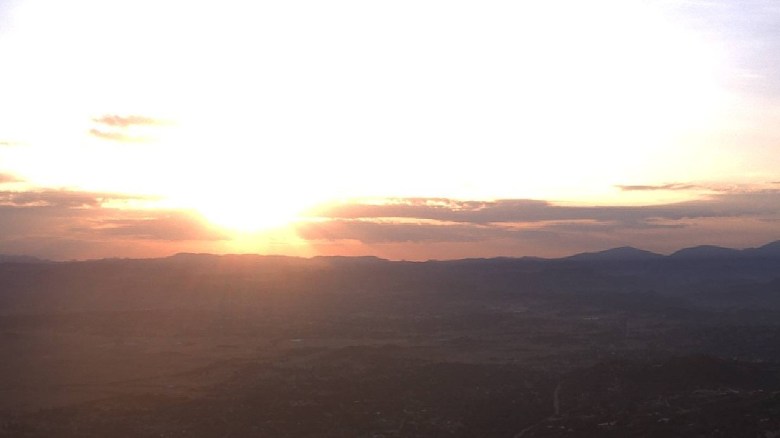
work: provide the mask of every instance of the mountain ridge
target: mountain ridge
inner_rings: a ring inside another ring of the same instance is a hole
[[[596,252],[588,252],[576,254],[562,259],[581,261],[627,261],[656,260],[664,257],[663,255],[630,246],[623,246]]]
[[[470,257],[455,259],[431,259],[426,262],[471,262],[487,260],[543,262],[548,261],[571,261],[588,262],[631,261],[684,260],[722,258],[768,258],[780,257],[780,239],[757,247],[737,249],[707,244],[682,248],[668,255],[661,254],[631,246],[621,246],[600,251],[584,252],[562,257],[548,258],[533,256]],[[310,257],[291,256],[268,254],[222,254],[182,252],[162,257],[141,258],[137,259],[111,257],[96,259],[73,260],[67,262],[80,261],[157,260],[166,260],[183,262],[192,261],[206,262],[212,260],[242,258],[248,259],[253,258],[269,260],[297,259],[315,261],[331,261],[335,263],[342,263],[350,260],[363,263],[400,262],[406,260],[391,260],[371,255],[355,256],[334,255],[330,256],[321,255]],[[0,254],[0,263],[68,263],[65,261],[60,262],[27,255]]]
[[[683,258],[687,259],[694,258],[720,258],[738,255],[743,252],[740,250],[724,247],[712,245],[700,245],[695,247],[683,248],[669,255],[670,258]]]

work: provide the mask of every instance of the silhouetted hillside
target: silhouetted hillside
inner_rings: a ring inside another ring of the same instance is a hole
[[[45,260],[30,256],[10,255],[4,254],[0,254],[0,263],[42,263],[47,261]]]
[[[682,249],[670,255],[671,258],[685,258],[689,259],[702,258],[719,258],[734,257],[739,255],[740,251],[734,249],[708,245],[703,245],[695,247]]]
[[[637,261],[656,260],[662,257],[662,255],[647,251],[631,247],[621,247],[598,252],[583,253],[568,257],[569,260],[582,261]]]
[[[778,241],[772,242],[757,248],[747,249],[742,252],[748,255],[752,256],[769,257],[780,257],[780,240]]]
[[[700,246],[666,257],[629,247],[561,259],[505,258],[417,262],[391,261],[374,258],[184,254],[158,259],[116,259],[52,263],[14,261],[0,266],[0,437],[56,437],[263,436],[287,437],[392,436],[427,437],[518,436],[527,437],[590,436],[724,436],[735,437],[780,436],[780,343],[780,256],[777,243],[742,251]]]

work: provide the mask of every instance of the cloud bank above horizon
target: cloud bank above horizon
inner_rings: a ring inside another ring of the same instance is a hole
[[[274,239],[272,231],[257,232],[250,236],[214,226],[195,211],[178,209],[141,208],[148,199],[122,195],[54,190],[0,191],[0,247],[5,252],[61,260],[79,258],[166,256],[178,252],[257,252],[305,256],[320,255],[375,255],[387,258],[417,260],[504,256],[533,256],[556,257],[626,245],[667,253],[689,246],[712,244],[741,248],[760,245],[780,238],[780,189],[742,187],[714,193],[703,199],[665,204],[622,206],[609,205],[587,206],[528,199],[507,199],[492,201],[472,201],[441,198],[419,198],[369,199],[321,205],[308,211],[294,223],[287,226],[298,242],[294,245],[282,240],[260,252],[236,244],[247,239]]]
[[[559,255],[628,244],[664,252],[692,244],[710,243],[744,247],[779,238],[780,226],[775,210],[780,169],[780,7],[768,0],[684,1],[614,0],[539,2],[441,0],[244,2],[74,1],[12,0],[0,4],[0,182],[0,250],[59,258],[162,255],[177,251],[370,254],[411,259],[501,255]]]

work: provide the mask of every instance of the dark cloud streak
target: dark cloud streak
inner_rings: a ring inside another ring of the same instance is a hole
[[[745,242],[746,236],[753,241],[772,241],[780,237],[780,189],[720,192],[695,201],[642,206],[581,206],[526,199],[508,199],[493,201],[468,201],[440,198],[400,198],[387,200],[385,204],[367,202],[345,203],[321,207],[309,213],[309,219],[296,224],[295,229],[300,238],[317,248],[332,247],[351,251],[363,244],[365,253],[392,249],[395,257],[419,258],[423,254],[433,257],[484,255],[556,255],[628,245],[664,251],[705,243]],[[112,247],[121,253],[143,254],[143,248],[154,248],[160,252],[186,247],[191,249],[216,248],[232,238],[209,224],[193,210],[131,209],[126,201],[151,199],[132,195],[41,189],[26,191],[0,190],[0,248],[31,248],[27,253],[43,257],[62,256],[64,250],[56,242],[68,242],[88,254],[109,254]]]
[[[125,142],[143,142],[147,139],[140,137],[130,136],[125,134],[121,132],[111,131],[103,131],[96,129],[90,129],[89,134],[97,138],[114,141]]]
[[[93,207],[99,207],[102,203],[111,200],[150,199],[145,197],[107,193],[79,192],[75,191],[43,189],[44,190],[22,191],[0,191],[0,205],[22,208],[41,207],[76,208]]]
[[[686,190],[699,189],[704,187],[692,184],[672,183],[671,184],[655,185],[617,185],[616,187],[624,191],[671,191]]]
[[[202,249],[230,238],[212,227],[195,212],[190,210],[117,208],[107,206],[109,201],[130,201],[155,199],[146,197],[111,193],[99,193],[44,189],[30,191],[0,191],[0,252],[11,252],[61,260],[82,257],[134,255],[135,256],[164,255],[185,250],[189,251]]]
[[[206,227],[203,222],[189,214],[182,212],[159,212],[152,216],[147,216],[135,218],[111,218],[94,223],[88,228],[75,229],[75,231],[108,237],[154,240],[174,241],[195,240],[226,240],[226,235]]]
[[[325,242],[356,241],[366,244],[437,244],[464,243],[478,248],[493,245],[504,248],[531,248],[526,254],[555,253],[570,247],[579,251],[627,244],[678,249],[672,246],[684,241],[689,245],[703,243],[693,238],[717,238],[732,241],[746,235],[768,241],[780,238],[780,230],[773,230],[771,226],[780,220],[780,190],[751,190],[736,191],[732,189],[694,201],[642,206],[589,206],[563,205],[537,200],[464,201],[436,198],[392,199],[386,204],[366,203],[338,204],[310,212],[316,220],[298,225],[298,233],[306,240]]]
[[[480,224],[501,223],[528,223],[554,221],[579,221],[583,220],[632,223],[656,219],[675,220],[701,218],[754,216],[768,214],[780,214],[780,190],[764,190],[754,192],[726,193],[717,194],[701,200],[646,206],[578,206],[560,205],[538,200],[503,200],[482,202],[449,200],[445,202],[441,200],[430,201],[421,199],[399,200],[384,205],[364,204],[342,204],[313,210],[310,214],[315,217],[335,219],[365,219],[398,218],[434,220],[445,222]]]
[[[505,231],[499,228],[483,227],[469,224],[447,225],[403,223],[385,223],[365,221],[335,220],[326,222],[315,222],[298,224],[297,229],[298,235],[307,240],[324,240],[328,241],[347,240],[356,240],[369,244],[396,242],[418,243],[423,242],[478,242],[490,237],[507,237]]]
[[[119,127],[123,128],[136,125],[158,125],[163,123],[162,121],[149,117],[137,115],[119,116],[121,115],[104,115],[92,119],[94,122],[113,127]]]

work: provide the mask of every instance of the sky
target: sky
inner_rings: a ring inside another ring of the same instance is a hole
[[[627,245],[664,253],[703,243],[743,248],[780,240],[780,5],[770,0],[609,0],[544,2],[433,0],[152,1],[148,0],[0,0],[0,252],[63,260],[109,257],[159,257],[181,252],[246,253],[301,255],[367,255],[412,260],[528,255],[554,257]]]

